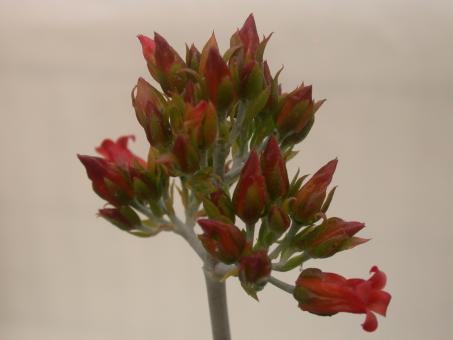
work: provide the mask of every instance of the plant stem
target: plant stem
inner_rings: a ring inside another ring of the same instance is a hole
[[[293,294],[293,292],[295,288],[294,286],[286,283],[272,276],[271,275],[268,279],[268,282],[281,289],[291,294]]]
[[[217,280],[212,276],[212,272],[205,270],[204,274],[206,283],[209,306],[211,322],[213,340],[231,340],[228,313],[227,305],[226,288],[225,282],[221,282]]]

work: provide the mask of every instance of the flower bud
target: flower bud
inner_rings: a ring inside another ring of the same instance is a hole
[[[129,202],[133,196],[133,192],[131,186],[127,182],[124,175],[116,165],[101,158],[97,157],[82,155],[78,155],[79,159],[85,167],[89,178],[92,182],[93,190],[102,198],[106,200],[113,205],[116,206]]]
[[[126,231],[137,229],[141,228],[141,221],[138,215],[130,207],[126,206],[122,206],[118,208],[109,208],[99,209],[98,215],[104,218],[119,228]]]
[[[187,135],[179,134],[175,139],[173,147],[172,152],[177,161],[180,170],[185,173],[193,173],[199,169],[200,156],[198,151],[196,147],[190,140]]]
[[[217,135],[217,113],[212,103],[204,101],[200,101],[197,106],[193,107],[189,105],[186,111],[185,123],[189,133],[191,134],[199,147],[203,148],[207,148],[215,142]]]
[[[271,136],[261,156],[261,169],[266,182],[266,187],[270,197],[274,200],[280,197],[284,197],[288,193],[289,187],[289,182],[285,162],[275,136]]]
[[[325,258],[333,255],[340,251],[346,250],[368,241],[367,239],[359,238],[353,236],[362,229],[363,229],[365,225],[359,222],[347,222],[339,218],[334,217],[328,219],[318,226],[305,229],[294,238],[294,245],[301,251],[305,251],[307,255],[313,258]]]
[[[154,40],[143,35],[139,35],[138,38],[142,46],[143,54],[147,62],[149,71],[155,80],[159,82],[164,92],[169,95],[174,91],[181,92],[185,85],[186,77],[180,70],[185,67],[185,63],[173,48],[168,43],[164,38],[157,33],[154,33]]]
[[[302,187],[296,195],[296,199],[292,205],[292,215],[295,220],[302,224],[308,225],[319,219],[318,215],[321,211],[326,195],[326,190],[332,179],[337,163],[337,159],[334,159],[326,164],[316,172],[306,184],[302,186]]]
[[[246,247],[246,241],[244,233],[234,225],[225,223],[219,221],[208,219],[201,219],[197,221],[204,233],[198,236],[206,250],[215,258],[227,264],[231,264],[237,262],[242,255]]]
[[[261,172],[259,161],[256,151],[253,150],[243,168],[237,185],[233,194],[233,204],[237,215],[247,224],[254,224],[263,214],[265,207],[267,198],[266,191],[265,180]]]
[[[299,303],[299,307],[303,310],[314,314],[326,316],[333,315],[339,312],[358,313],[366,314],[366,318],[362,326],[365,331],[372,332],[377,328],[377,319],[374,313],[385,316],[388,305],[391,299],[391,295],[387,292],[382,290],[385,286],[386,280],[386,275],[375,266],[373,266],[370,272],[374,273],[368,280],[358,279],[347,279],[337,274],[324,272],[318,269],[313,268],[305,269],[299,276],[296,282],[296,287],[294,291],[294,296]]]
[[[209,195],[210,200],[205,200],[203,201],[206,212],[210,218],[215,219],[219,219],[223,218],[232,223],[234,223],[235,219],[235,214],[232,202],[229,196],[222,189],[218,189]]]
[[[291,221],[287,213],[284,212],[283,209],[278,206],[274,204],[275,205],[272,205],[269,211],[268,220],[269,229],[275,234],[278,236],[282,235],[285,231],[289,228]]]
[[[248,294],[256,298],[256,292],[262,290],[271,272],[271,262],[266,252],[267,251],[255,251],[250,255],[242,257],[239,264],[239,277],[241,284]]]
[[[199,68],[201,55],[197,48],[196,48],[194,44],[193,43],[190,47],[190,49],[186,44],[186,63],[188,67],[197,72],[198,72]]]
[[[217,107],[227,107],[233,98],[234,94],[230,72],[227,65],[220,54],[217,48],[212,47],[207,51],[207,56],[204,73],[205,76],[208,93],[211,100]]]
[[[255,59],[256,53],[260,43],[254,18],[253,14],[250,14],[247,18],[242,27],[238,32],[238,35],[243,45],[246,59],[247,60]]]
[[[316,102],[315,104],[312,98],[312,87],[302,85],[286,96],[283,101],[283,105],[279,113],[277,114],[276,121],[277,128],[281,137],[284,137],[293,135],[297,135],[298,142],[308,134],[307,127],[309,129],[313,123],[315,113],[324,101]]]

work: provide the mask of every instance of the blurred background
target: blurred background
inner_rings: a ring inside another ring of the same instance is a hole
[[[266,53],[273,73],[282,65],[286,66],[280,78],[287,92],[303,81],[314,86],[314,98],[328,98],[308,139],[300,147],[300,155],[290,163],[290,176],[299,166],[303,173],[312,173],[331,158],[339,157],[339,166],[333,182],[339,186],[330,213],[346,219],[365,221],[367,225],[361,236],[373,238],[368,244],[312,265],[350,277],[368,277],[368,269],[376,263],[389,277],[387,290],[394,296],[386,319],[380,318],[378,331],[366,335],[362,330],[363,315],[341,314],[327,319],[299,311],[293,297],[269,285],[260,295],[260,304],[244,294],[237,280],[228,281],[229,306],[233,339],[245,339],[449,339],[453,300],[451,271],[453,231],[451,223],[453,155],[452,151],[453,101],[453,1],[404,1],[400,0],[340,1],[161,1],[123,0],[99,1],[0,0],[0,149],[1,153],[0,206],[0,339],[9,340],[137,340],[154,339],[163,340],[210,339],[211,335],[201,262],[179,237],[165,233],[154,239],[138,239],[123,233],[94,215],[103,202],[93,193],[76,153],[91,154],[103,138],[135,133],[138,138],[131,148],[143,156],[146,152],[146,139],[134,116],[129,93],[140,75],[150,80],[136,35],[159,32],[183,55],[185,41],[201,48],[214,29],[221,48],[226,49],[231,34],[241,25],[249,13],[254,12],[260,35],[274,32]],[[296,270],[280,277],[293,282],[298,275]]]

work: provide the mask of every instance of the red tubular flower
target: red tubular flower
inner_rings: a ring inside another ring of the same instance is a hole
[[[259,161],[256,151],[253,150],[243,168],[237,185],[233,194],[233,204],[237,215],[247,224],[253,224],[262,216],[266,203],[267,198],[265,180],[261,172]]]
[[[368,241],[368,239],[359,238],[353,236],[366,226],[362,223],[353,221],[347,222],[339,218],[334,217],[328,219],[318,226],[309,228],[304,230],[294,238],[294,243],[299,250],[304,250],[311,258],[324,258],[329,257],[337,253],[337,252],[352,248]]]
[[[102,142],[100,146],[96,148],[96,151],[103,156],[106,160],[114,163],[120,166],[127,167],[132,167],[139,163],[142,167],[146,167],[146,162],[142,159],[134,154],[128,149],[127,145],[129,139],[135,141],[135,136],[131,135],[126,136],[121,136],[114,142],[110,139],[106,139]]]
[[[233,90],[230,72],[227,65],[220,54],[218,49],[214,46],[211,46],[207,52],[207,58],[204,67],[204,75],[206,79],[207,89],[212,102],[218,106],[227,106],[230,102],[233,96]],[[201,69],[203,61],[203,54],[200,66]]]
[[[113,163],[98,157],[82,155],[78,155],[79,159],[85,167],[89,178],[92,182],[93,189],[99,196],[115,206],[128,202],[133,196],[133,190],[127,182],[124,176],[120,171],[118,167]]]
[[[241,283],[246,284],[256,284],[255,288],[262,288],[263,284],[271,272],[271,262],[266,252],[267,251],[255,251],[250,255],[242,257],[239,264],[239,276]]]
[[[300,223],[305,224],[310,224],[317,220],[317,215],[321,212],[326,195],[327,188],[331,181],[337,165],[337,159],[333,159],[317,171],[305,185],[300,189],[292,206],[293,218]]]
[[[359,279],[347,279],[339,275],[332,273],[326,273],[314,268],[306,269],[301,273],[296,283],[296,287],[294,291],[294,296],[299,303],[299,307],[303,310],[312,313],[320,315],[333,315],[339,312],[360,313],[366,314],[366,318],[362,326],[365,331],[372,332],[377,328],[377,319],[374,313],[385,316],[388,305],[391,299],[391,294],[382,290],[385,286],[386,282],[386,275],[375,266],[373,266],[370,272],[374,274],[367,280]]]
[[[271,136],[261,156],[261,167],[263,175],[266,181],[267,190],[271,198],[274,200],[287,194],[289,189],[289,182],[285,162],[282,156],[282,154],[275,136]]]
[[[237,262],[240,258],[246,248],[246,241],[244,233],[234,225],[225,223],[219,221],[208,219],[201,219],[197,221],[204,233],[198,236],[206,250],[215,258],[225,263],[230,264]]]

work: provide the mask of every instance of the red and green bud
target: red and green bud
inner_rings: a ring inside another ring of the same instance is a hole
[[[172,154],[173,154],[177,162],[180,171],[187,173],[193,173],[199,169],[200,163],[200,157],[196,144],[195,146],[188,136],[183,134],[180,134],[176,136],[172,150]]]
[[[104,218],[122,230],[129,231],[133,230],[140,229],[141,225],[141,220],[137,214],[134,210],[127,206],[122,206],[118,208],[108,208],[100,209],[98,213],[99,216]]]
[[[82,155],[78,155],[79,159],[85,167],[88,176],[92,183],[93,190],[101,197],[113,205],[116,206],[124,204],[130,201],[133,196],[133,191],[120,168],[113,163],[98,157]]]
[[[248,294],[256,298],[256,292],[262,290],[271,272],[272,267],[271,262],[268,256],[266,251],[259,250],[261,251],[256,251],[249,255],[242,257],[239,264],[239,277],[241,284]]]
[[[204,247],[213,257],[227,264],[232,264],[237,262],[242,256],[247,244],[245,236],[243,232],[233,224],[224,223],[219,221],[208,219],[201,219],[197,221],[204,233],[198,236]]]
[[[266,182],[266,187],[269,194],[270,198],[274,200],[280,197],[284,197],[288,193],[289,187],[289,181],[286,166],[279,145],[275,136],[271,136],[261,156],[261,169]]]
[[[154,40],[143,35],[139,35],[138,38],[142,46],[143,54],[147,62],[148,68],[154,79],[160,83],[164,92],[170,95],[172,91],[181,92],[185,85],[186,80],[186,76],[180,71],[185,67],[185,63],[173,48],[168,43],[164,38],[157,33],[154,33]]]
[[[241,42],[243,46],[245,55],[245,59],[248,60],[255,59],[257,50],[259,46],[260,42],[253,14],[250,14],[244,23],[241,29],[237,33]]]
[[[375,313],[385,316],[388,305],[391,299],[391,295],[383,289],[386,283],[386,275],[375,266],[373,266],[370,272],[374,274],[367,280],[359,279],[347,279],[337,274],[324,272],[318,269],[313,268],[305,269],[299,276],[296,282],[296,286],[293,293],[301,309],[317,315],[328,316],[341,312],[366,314],[366,318],[362,326],[365,331],[371,332],[377,329],[377,319]]]
[[[250,154],[250,155],[241,172],[241,174],[233,195],[233,204],[237,215],[247,224],[254,224],[262,216],[265,209],[267,198],[265,180],[262,174],[257,153],[254,149]]]
[[[297,139],[304,138],[313,124],[314,119],[314,115],[324,101],[320,101],[315,103],[312,98],[312,86],[302,86],[290,93],[284,98],[282,107],[276,118],[276,125],[279,132],[282,137],[293,135],[297,135]]]
[[[193,43],[190,47],[190,49],[186,44],[186,63],[188,67],[197,72],[198,72],[200,64],[201,54],[195,46]]]
[[[306,253],[306,255],[312,258],[327,258],[337,253],[337,252],[349,249],[368,241],[369,240],[353,236],[366,226],[362,223],[353,221],[347,222],[339,218],[333,217],[324,221],[321,225],[307,228],[294,237],[293,244],[297,249]]]
[[[207,148],[213,144],[217,137],[218,124],[217,113],[214,106],[210,102],[202,101],[195,107],[188,105],[186,110],[185,121],[186,128],[199,147],[203,148]]]
[[[206,60],[204,65],[203,54],[200,64],[200,68],[202,71],[206,81],[207,91],[212,102],[219,107],[225,107],[229,105],[234,96],[233,86],[230,72],[227,65],[220,54],[218,49],[214,46],[211,46],[207,52],[202,52],[207,54]]]
[[[132,102],[136,112],[137,118],[139,122],[145,130],[147,138],[151,145],[161,148],[165,146],[169,143],[171,136],[170,126],[167,118],[162,113],[164,106],[164,99],[152,86],[143,79],[139,78],[136,88],[136,94],[132,93]]]
[[[209,199],[204,199],[203,203],[205,210],[209,218],[214,219],[221,219],[229,222],[234,223],[235,219],[235,214],[233,205],[231,200],[229,196],[222,189],[218,189],[209,195]]]
[[[115,142],[110,139],[105,139],[101,144],[96,150],[99,154],[103,156],[106,161],[112,162],[119,166],[127,168],[132,167],[139,165],[146,168],[146,162],[142,159],[134,154],[129,150],[127,145],[129,139],[135,141],[135,136],[131,135],[119,137]]]
[[[269,228],[272,232],[278,236],[282,235],[285,231],[289,228],[291,221],[287,213],[280,207],[274,204],[269,210],[268,219],[268,224]]]
[[[299,223],[307,225],[312,223],[318,220],[320,213],[325,212],[326,207],[323,202],[330,203],[325,200],[327,188],[331,181],[337,165],[337,159],[334,159],[326,164],[316,172],[306,184],[304,184],[296,195],[295,200],[292,205],[292,217]]]

